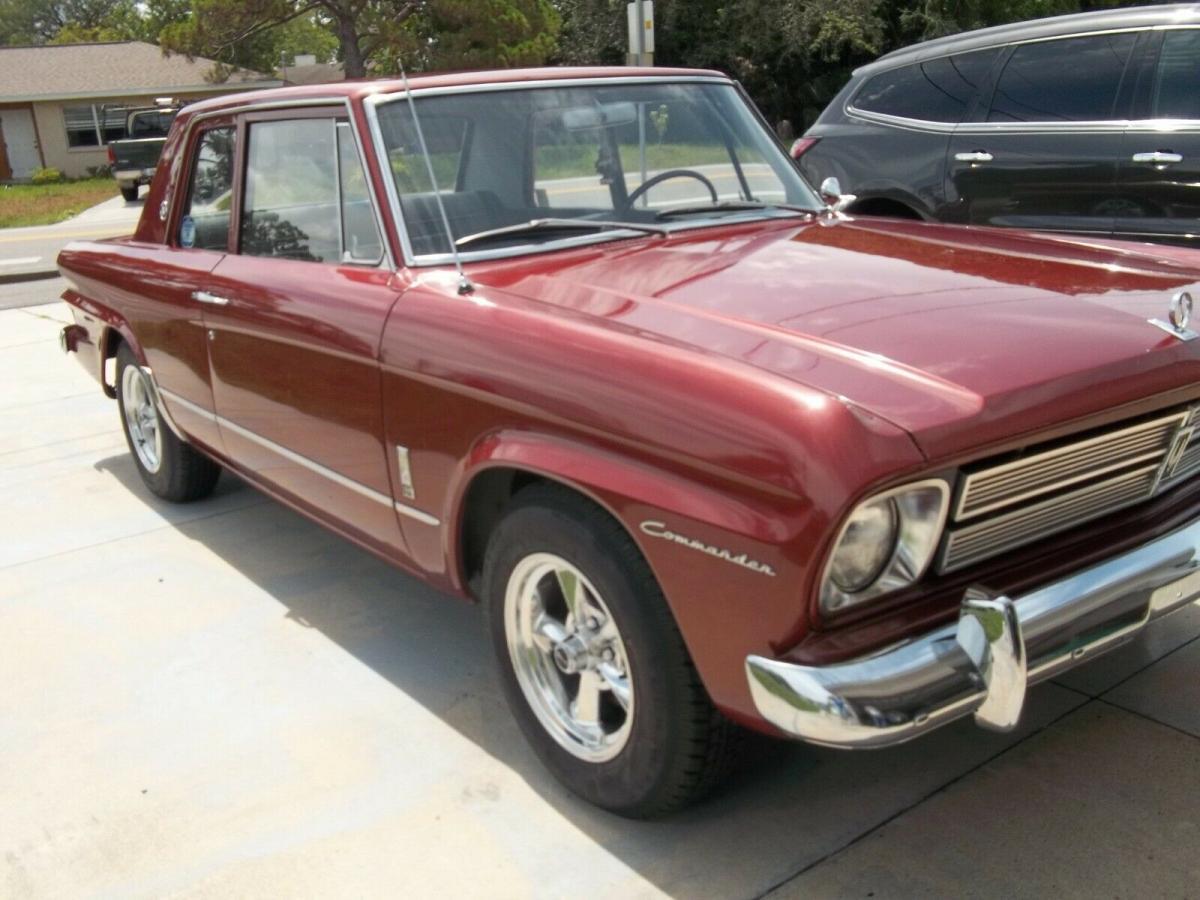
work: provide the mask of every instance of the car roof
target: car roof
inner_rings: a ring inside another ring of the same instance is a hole
[[[608,78],[653,78],[672,79],[697,77],[727,79],[723,73],[711,70],[657,67],[546,67],[538,68],[471,71],[414,75],[408,79],[413,91],[434,88],[469,88],[489,85]],[[191,114],[262,103],[357,99],[377,94],[402,92],[405,86],[399,78],[351,80],[324,84],[306,85],[233,93],[189,104],[187,110]]]
[[[1175,25],[1200,24],[1200,5],[1188,3],[1114,9],[1045,18],[975,30],[919,43],[887,54],[854,71],[856,77],[901,65],[965,51],[981,49],[1015,42],[1120,29]]]

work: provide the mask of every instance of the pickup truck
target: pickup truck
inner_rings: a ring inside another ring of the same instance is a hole
[[[715,71],[603,68],[480,72],[280,89],[199,102],[179,112],[134,236],[68,245],[58,258],[74,320],[61,336],[116,404],[135,468],[149,491],[180,503],[207,496],[224,469],[417,577],[485,608],[499,683],[534,752],[574,792],[624,816],[655,816],[684,805],[718,783],[742,727],[837,748],[888,747],[965,717],[997,731],[1017,725],[1030,686],[1132,639],[1146,624],[1200,598],[1200,343],[1191,321],[1200,265],[1193,251],[846,215],[838,186],[810,187],[738,85]],[[666,126],[647,144],[649,113]]]
[[[131,110],[126,117],[126,137],[109,142],[107,146],[108,163],[126,201],[135,201],[139,193],[139,186],[149,184],[152,178],[172,123],[178,111],[178,107],[158,107]]]

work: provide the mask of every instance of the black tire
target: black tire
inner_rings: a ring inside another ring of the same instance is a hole
[[[714,708],[698,676],[676,624],[653,574],[627,532],[605,511],[563,487],[542,484],[520,491],[494,532],[486,550],[482,585],[493,645],[506,698],[526,738],[547,768],[568,788],[593,804],[630,818],[648,818],[663,815],[700,799],[723,778],[736,755],[735,740],[740,731]],[[539,720],[523,691],[513,664],[506,632],[505,602],[509,581],[522,559],[549,552],[579,569],[603,599],[621,636],[635,700],[628,738],[616,756],[603,762],[585,761],[564,748]]]
[[[125,201],[130,202],[137,201],[139,194],[139,185],[134,185],[132,186],[120,186],[120,192]]]
[[[221,473],[221,466],[176,436],[155,408],[153,414],[158,434],[161,438],[161,451],[157,453],[158,463],[156,468],[150,468],[140,455],[126,415],[126,369],[137,369],[137,362],[128,346],[122,342],[117,354],[117,400],[121,425],[132,457],[142,480],[153,493],[162,498],[174,502],[189,502],[211,495]]]

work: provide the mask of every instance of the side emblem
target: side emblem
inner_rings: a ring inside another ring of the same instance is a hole
[[[1194,305],[1192,295],[1186,291],[1180,291],[1171,298],[1168,314],[1168,320],[1150,319],[1149,323],[1184,341],[1193,341],[1199,336],[1196,332],[1189,329]]]
[[[730,550],[713,546],[692,538],[672,532],[660,521],[643,521],[639,526],[641,531],[649,536],[672,542],[716,558],[771,577],[777,575],[771,566],[752,559],[745,553],[735,554]]]

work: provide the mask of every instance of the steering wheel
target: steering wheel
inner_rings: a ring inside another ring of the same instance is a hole
[[[636,201],[651,188],[669,179],[685,177],[700,181],[709,190],[713,204],[719,203],[717,190],[710,180],[701,173],[688,169],[672,169],[660,173],[648,179],[629,194],[624,208],[627,210],[631,209]]]

